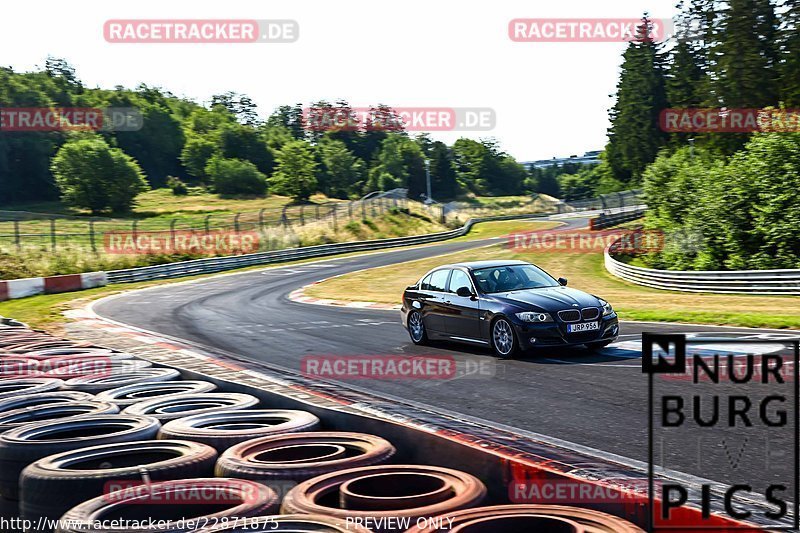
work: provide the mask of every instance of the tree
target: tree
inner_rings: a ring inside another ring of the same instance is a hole
[[[72,206],[90,209],[93,214],[108,210],[118,213],[130,210],[137,195],[148,189],[143,173],[137,163],[120,149],[110,147],[102,138],[92,137],[67,142],[58,151],[52,162],[52,170],[64,201]]]
[[[617,100],[610,113],[611,125],[608,134],[607,157],[616,178],[620,181],[634,185],[638,183],[646,166],[654,160],[666,139],[665,133],[660,129],[659,120],[660,113],[666,106],[665,84],[661,56],[657,45],[652,37],[652,23],[646,14],[639,28],[637,38],[630,43],[624,53],[620,77],[617,87]]]
[[[319,182],[321,192],[330,197],[346,199],[363,177],[364,163],[350,152],[342,141],[328,139],[324,139],[318,146],[322,163]]]
[[[297,104],[293,106],[284,105],[279,107],[271,114],[267,121],[267,125],[271,127],[281,127],[286,128],[287,132],[295,139],[304,139],[306,135],[305,126],[305,119],[303,115],[303,109],[301,104]]]
[[[452,151],[446,144],[440,141],[432,141],[427,134],[422,134],[417,137],[416,142],[421,148],[425,157],[430,160],[430,168],[432,187],[432,193],[435,198],[441,200],[452,199],[456,197],[459,191]]]
[[[296,140],[285,144],[276,157],[277,163],[276,170],[270,181],[271,188],[275,193],[292,197],[296,201],[306,201],[317,189],[318,184],[315,174],[317,164],[312,151],[308,144],[303,141]]]
[[[715,107],[722,106],[729,108],[758,108],[777,104],[777,81],[775,37],[777,33],[777,22],[771,0],[729,0],[728,7],[722,10],[721,29],[718,42],[713,46],[714,60],[712,67],[712,87],[714,100],[710,104]],[[731,154],[742,148],[749,138],[749,134],[727,134],[710,137],[711,144],[725,154]]]
[[[214,142],[203,136],[194,136],[189,138],[183,148],[180,158],[189,175],[193,176],[199,182],[205,182],[207,178],[206,168],[209,162],[215,155],[219,155],[220,151],[218,145]]]
[[[212,96],[211,105],[211,109],[218,107],[226,109],[230,114],[236,118],[239,123],[251,126],[255,126],[259,124],[260,120],[257,113],[257,105],[246,95],[231,91],[221,94]]]
[[[403,147],[408,138],[395,134],[391,134],[384,139],[376,156],[374,165],[371,169],[366,192],[382,190],[387,190],[398,187],[404,187],[408,185],[409,172],[405,165],[403,154]]]
[[[800,0],[785,0],[784,5],[783,24],[780,30],[778,42],[780,55],[779,74],[779,89],[780,99],[784,105],[790,108],[800,107]]]
[[[118,131],[115,136],[118,147],[122,149],[136,160],[142,168],[152,188],[163,187],[166,183],[166,177],[172,175],[178,175],[183,173],[180,167],[180,156],[186,141],[180,121],[172,115],[169,109],[162,105],[155,105],[143,102],[137,98],[136,106],[142,114],[142,128],[135,131]]]
[[[477,195],[481,195],[488,194],[488,185],[484,175],[487,156],[487,147],[480,142],[465,138],[459,138],[453,145],[454,162],[457,180],[461,187]]]
[[[255,195],[260,196],[267,193],[267,179],[251,162],[234,159],[228,159],[216,156],[208,162],[205,172],[209,177],[216,193],[226,196]]]
[[[698,54],[691,42],[685,39],[680,39],[670,53],[670,65],[666,75],[666,96],[670,108],[696,108],[701,106],[706,99],[702,91],[705,84],[705,73],[702,68]],[[671,133],[670,137],[673,145],[685,145],[688,139],[693,134],[685,133]]]
[[[268,175],[272,172],[274,165],[272,153],[268,149],[267,144],[258,131],[250,126],[238,124],[230,124],[223,127],[219,133],[219,144],[223,158],[247,160],[254,164],[260,172]]]

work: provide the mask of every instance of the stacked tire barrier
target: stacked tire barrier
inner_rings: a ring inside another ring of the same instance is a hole
[[[177,370],[156,366],[124,353],[53,337],[17,324],[0,324],[0,421],[0,503],[6,517],[21,517],[21,531],[52,531],[62,533],[156,531],[182,532],[301,531],[366,533],[460,531],[473,533],[511,531],[640,532],[639,528],[619,518],[591,510],[559,506],[501,505],[476,474],[434,464],[403,463],[415,450],[399,450],[388,440],[374,434],[331,430],[325,420],[308,411],[271,406],[251,394],[221,390],[217,385],[200,379],[186,380]]]

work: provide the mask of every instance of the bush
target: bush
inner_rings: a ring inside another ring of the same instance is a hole
[[[129,211],[133,204],[136,196],[149,188],[139,164],[119,148],[111,148],[100,136],[67,141],[58,151],[52,161],[51,168],[64,202],[74,207],[90,209],[93,214],[109,211],[116,213]]]
[[[178,178],[173,176],[168,176],[166,182],[167,187],[172,190],[173,195],[180,196],[188,195],[188,189],[185,183]]]
[[[296,201],[307,200],[317,189],[318,185],[315,173],[317,165],[312,151],[304,141],[294,141],[286,143],[277,156],[277,165],[275,173],[271,179],[271,184],[275,193],[292,197]]]
[[[650,265],[665,268],[716,270],[721,269],[775,269],[800,267],[800,196],[796,193],[800,186],[800,134],[790,133],[755,134],[743,150],[737,153],[727,162],[715,159],[701,150],[692,155],[687,148],[670,155],[662,153],[644,174],[644,187],[648,210],[646,222],[648,228],[663,230],[666,235],[664,252],[645,258]]]
[[[267,183],[266,178],[251,162],[234,159],[226,159],[214,156],[209,162],[205,170],[210,179],[215,192],[221,195],[235,196],[242,195],[253,195],[260,196],[267,193]]]

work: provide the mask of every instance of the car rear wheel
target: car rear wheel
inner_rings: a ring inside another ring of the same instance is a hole
[[[412,311],[408,318],[408,329],[412,342],[417,345],[425,345],[428,341],[427,332],[423,320],[422,314],[417,311]]]
[[[514,356],[518,350],[519,346],[513,327],[507,319],[501,317],[494,321],[492,327],[491,344],[494,351],[497,356],[503,358],[510,358]]]

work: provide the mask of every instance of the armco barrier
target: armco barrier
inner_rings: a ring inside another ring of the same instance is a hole
[[[112,271],[107,272],[109,283],[124,283],[166,278],[173,278],[199,274],[214,273],[248,266],[313,258],[336,254],[384,249],[403,246],[423,244],[445,240],[465,235],[476,222],[532,218],[541,218],[547,216],[542,214],[534,215],[511,215],[470,219],[461,227],[453,230],[425,235],[313,246],[223,257],[215,257],[151,266]]]
[[[106,272],[94,272],[72,275],[0,281],[0,301],[46,293],[66,292],[102,286],[111,283],[123,283],[172,278],[220,272],[250,266],[320,257],[337,254],[377,250],[442,241],[467,234],[473,225],[480,222],[535,218],[545,218],[546,214],[517,214],[469,219],[462,227],[448,231],[416,236],[330,244],[222,257],[214,257]],[[642,210],[641,205],[612,209],[602,213],[600,217],[629,216]],[[581,214],[586,215],[593,213],[588,211]]]
[[[734,293],[772,295],[800,295],[800,269],[726,271],[674,271],[653,269],[629,265],[613,258],[611,251],[613,243],[605,251],[605,267],[610,274],[632,283],[658,289],[689,292]]]
[[[467,234],[473,225],[480,222],[538,218],[546,218],[547,214],[510,215],[476,218],[471,218],[461,227],[453,230],[417,236],[404,237],[322,245],[233,256],[206,258],[152,266],[113,271],[108,272],[108,283],[121,283],[213,273],[255,265],[291,261],[344,253],[377,250],[403,246],[416,245],[446,240]],[[643,205],[609,209],[604,212],[582,212],[581,215],[599,214],[604,213],[611,217],[616,213],[628,216],[633,212],[643,212]]]
[[[643,216],[647,206],[632,206],[627,208],[623,208],[613,213],[602,213],[595,218],[590,220],[590,230],[596,230],[603,229],[627,222],[635,220]]]

